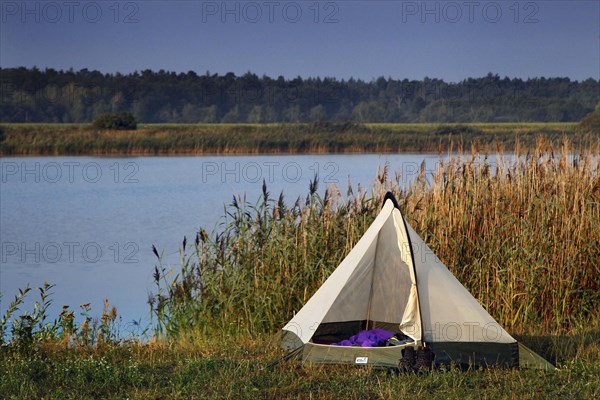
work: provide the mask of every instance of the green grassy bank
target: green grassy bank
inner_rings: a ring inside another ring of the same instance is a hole
[[[42,348],[30,354],[10,349],[0,350],[0,392],[2,398],[19,400],[48,398],[67,399],[307,399],[396,399],[400,398],[421,399],[596,399],[600,394],[600,338],[596,330],[595,336],[589,333],[547,338],[549,349],[557,353],[560,370],[549,372],[497,369],[463,371],[452,368],[435,370],[423,375],[403,374],[399,376],[387,375],[386,371],[348,366],[314,366],[285,363],[269,370],[265,366],[281,354],[270,347],[270,339],[243,339],[186,341],[168,345],[163,344],[118,346],[114,345],[96,349],[79,350],[56,347]]]
[[[577,123],[503,123],[445,124],[367,124],[345,123],[315,123],[305,124],[140,124],[136,131],[113,131],[97,130],[86,124],[0,124],[0,155],[100,155],[211,154],[380,152],[422,152],[455,151],[461,148],[466,148],[514,150],[517,142],[526,147],[534,147],[536,138],[542,137],[558,145],[565,135],[577,149],[599,141],[598,137],[579,130]]]

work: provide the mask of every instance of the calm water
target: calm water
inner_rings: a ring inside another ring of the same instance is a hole
[[[320,177],[319,192],[323,194],[326,184],[337,183],[344,193],[349,182],[369,187],[379,167],[389,162],[391,171],[402,171],[406,182],[414,179],[423,159],[428,170],[433,170],[439,160],[437,155],[402,154],[398,155],[338,155],[158,157],[113,158],[109,157],[31,157],[1,158],[0,205],[0,239],[1,243],[0,290],[3,294],[0,311],[4,312],[19,288],[29,284],[34,288],[46,281],[55,284],[51,313],[56,316],[64,304],[76,309],[81,303],[92,302],[93,315],[99,315],[105,298],[109,299],[126,321],[148,319],[147,293],[151,288],[151,274],[156,260],[150,248],[153,244],[167,255],[167,261],[176,267],[178,259],[177,250],[185,234],[191,242],[200,226],[210,231],[218,227],[224,204],[230,202],[234,194],[245,194],[252,203],[259,197],[264,178],[273,197],[283,190],[288,203],[293,203],[298,196],[307,194],[310,180],[317,171]],[[37,291],[30,293],[29,306],[37,299]]]

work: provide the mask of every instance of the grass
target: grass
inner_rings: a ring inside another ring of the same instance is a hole
[[[284,194],[272,195],[264,185],[261,198],[249,203],[236,196],[226,209],[222,230],[211,233],[201,230],[193,241],[185,239],[180,248],[183,268],[175,270],[162,263],[161,253],[156,251],[155,288],[149,299],[153,321],[148,336],[123,337],[118,333],[117,312],[107,303],[99,319],[89,318],[90,310],[82,306],[83,323],[76,325],[68,308],[53,322],[46,321],[45,310],[51,287],[44,285],[34,311],[24,314],[18,309],[26,290],[12,302],[11,313],[0,321],[5,340],[0,347],[0,392],[6,398],[362,398],[598,398],[600,394],[600,282],[600,162],[598,146],[578,152],[566,141],[557,146],[539,137],[534,148],[524,152],[517,145],[515,157],[500,157],[496,166],[484,161],[474,145],[471,154],[464,153],[441,164],[432,177],[422,176],[406,189],[400,185],[401,178],[382,167],[370,189],[328,187],[322,196],[314,179],[305,198],[286,200]],[[406,218],[446,265],[502,326],[523,343],[558,365],[559,371],[545,372],[496,368],[462,371],[449,367],[421,375],[388,376],[381,370],[343,366],[314,366],[285,362],[270,370],[265,365],[281,356],[275,333],[308,299],[360,238],[380,209],[385,191],[394,191]]]
[[[600,347],[597,336],[585,335],[553,338],[560,353],[559,371],[547,372],[507,369],[493,369],[463,371],[452,368],[439,369],[423,375],[387,375],[385,370],[347,366],[302,365],[286,362],[272,369],[265,368],[269,363],[280,356],[280,352],[273,348],[271,338],[232,338],[208,341],[201,339],[194,341],[180,340],[170,344],[158,343],[103,347],[99,349],[78,349],[47,346],[30,353],[23,353],[13,349],[1,349],[0,354],[0,391],[6,399],[64,398],[68,399],[105,398],[156,399],[160,398],[179,399],[280,399],[284,398],[297,399],[313,398],[332,399],[396,398],[435,399],[462,398],[472,399],[491,398],[519,399],[558,398],[594,399],[600,395]]]
[[[568,137],[573,146],[581,148],[598,142],[598,136],[580,131],[576,123],[538,123],[412,124],[314,123],[310,124],[140,124],[137,131],[113,131],[97,130],[86,124],[0,124],[0,155],[74,155],[91,154],[95,155],[164,154],[247,154],[270,153],[326,153],[349,152],[429,152],[446,151],[453,146],[469,147],[475,144],[483,149],[500,147],[506,150],[513,150],[517,142],[526,147],[535,147],[535,137],[541,135],[558,146],[564,135]]]

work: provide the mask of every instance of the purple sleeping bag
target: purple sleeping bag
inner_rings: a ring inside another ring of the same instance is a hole
[[[340,342],[331,344],[334,346],[350,346],[373,347],[377,347],[382,345],[390,338],[395,335],[394,333],[381,329],[376,328],[376,329],[362,331],[350,337],[349,339],[340,341]]]

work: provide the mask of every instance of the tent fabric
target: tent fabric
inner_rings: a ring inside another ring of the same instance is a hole
[[[556,369],[552,364],[536,353],[521,343],[518,343],[519,362],[519,366],[533,369],[552,370]]]
[[[423,327],[426,342],[486,342],[509,343],[516,342],[487,312],[479,303],[454,276],[409,225],[409,234],[413,244],[416,273],[418,277],[418,284],[419,294],[422,300],[421,305]]]
[[[490,366],[492,365],[510,367],[515,367],[519,365],[518,342],[509,343],[487,342],[461,342],[453,341],[451,342],[431,342],[430,346],[435,356],[436,363],[441,364],[448,364],[452,363],[461,367],[466,368],[477,366]]]
[[[303,361],[313,363],[336,364],[373,365],[385,367],[398,367],[398,362],[402,357],[402,350],[411,345],[404,345],[385,347],[359,347],[331,346],[311,343],[307,343],[301,349],[299,353],[299,359]]]
[[[530,350],[522,346],[500,326],[454,276],[403,218],[392,195],[388,193],[381,212],[347,256],[299,311],[283,328],[282,347],[291,350],[303,348],[298,354],[305,361],[332,363],[354,362],[356,357],[368,364],[384,365],[397,364],[401,358],[401,349],[384,350],[377,348],[359,351],[353,347],[333,346],[329,344],[342,341],[362,330],[380,328],[407,335],[415,341],[411,346],[430,346],[438,362],[456,362],[462,364],[522,366],[546,368],[548,363]]]

